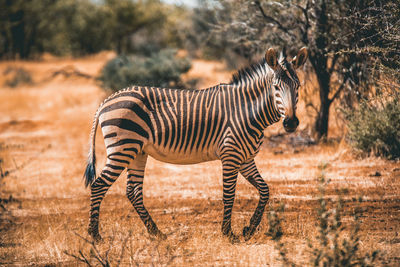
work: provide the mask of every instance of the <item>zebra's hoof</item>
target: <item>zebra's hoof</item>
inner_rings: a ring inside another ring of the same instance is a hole
[[[156,234],[158,235],[156,235],[159,240],[166,240],[167,239],[167,235],[163,233],[160,231],[158,231],[160,232]]]
[[[148,232],[152,238],[160,240],[165,240],[167,239],[167,235],[161,232],[160,230],[156,229],[152,229],[148,231]]]
[[[225,234],[223,235],[228,238],[228,239],[231,244],[235,244],[240,242],[239,236],[234,234],[232,233],[234,232],[229,232],[231,233]]]
[[[92,238],[94,242],[99,242],[103,240],[100,234],[99,235],[98,226],[96,225],[89,225],[88,229],[88,233],[91,238]]]
[[[243,236],[245,240],[246,241],[247,241],[253,236],[254,232],[254,227],[253,229],[248,226],[245,226],[243,229]]]
[[[229,240],[232,244],[236,244],[240,242],[239,236],[236,235],[232,233],[229,237]]]
[[[101,236],[97,231],[97,233],[93,233],[89,232],[89,234],[92,238],[94,242],[99,243],[97,242],[102,242],[103,240]]]

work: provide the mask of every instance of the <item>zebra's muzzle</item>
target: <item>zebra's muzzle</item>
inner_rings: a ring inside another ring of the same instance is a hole
[[[294,132],[297,128],[299,124],[299,121],[297,117],[295,116],[292,118],[285,118],[283,122],[284,130],[285,128],[286,132]]]

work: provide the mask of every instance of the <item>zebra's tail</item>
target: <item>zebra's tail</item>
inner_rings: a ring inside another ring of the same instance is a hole
[[[91,131],[91,136],[90,145],[87,163],[86,169],[84,175],[85,183],[85,187],[87,187],[92,184],[96,176],[96,170],[95,163],[96,165],[95,146],[96,133],[98,122],[98,112],[96,112],[93,124]]]

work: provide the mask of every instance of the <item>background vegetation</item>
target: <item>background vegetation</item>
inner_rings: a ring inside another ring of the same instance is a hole
[[[39,57],[44,51],[57,55],[71,55],[78,56],[95,53],[103,50],[114,49],[118,54],[131,52],[136,48],[134,44],[133,35],[141,31],[146,31],[148,37],[151,41],[151,46],[164,46],[173,44],[173,41],[169,41],[175,29],[175,21],[166,15],[172,12],[179,13],[172,10],[179,9],[156,0],[135,1],[125,0],[110,0],[100,1],[78,0],[68,0],[64,1],[58,0],[38,0],[28,1],[18,0],[14,1],[0,0],[2,8],[0,12],[0,58],[13,59],[17,58],[24,59]],[[164,33],[156,40],[151,38],[161,32]]]
[[[396,95],[383,97],[382,96],[369,100],[370,101],[363,100],[355,110],[349,110],[345,111],[348,120],[349,134],[348,134],[350,142],[358,149],[369,154],[371,153],[377,156],[382,156],[391,159],[396,159],[400,158],[400,96],[398,92]]]
[[[191,66],[190,61],[186,58],[176,58],[176,50],[170,50],[166,49],[159,52],[153,52],[150,57],[127,56],[121,55],[109,61],[102,70],[100,78],[103,87],[115,91],[130,85],[143,85],[168,88],[183,88],[184,85],[181,79],[181,74],[187,72]]]

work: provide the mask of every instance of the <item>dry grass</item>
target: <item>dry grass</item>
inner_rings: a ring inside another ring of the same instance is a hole
[[[99,103],[105,95],[93,80],[80,77],[65,78],[59,75],[50,80],[51,73],[69,64],[83,73],[95,75],[110,54],[102,54],[96,57],[75,60],[47,59],[41,62],[0,62],[0,73],[9,66],[22,66],[33,74],[34,84],[14,89],[0,88],[0,147],[1,169],[10,172],[0,180],[0,197],[5,209],[0,208],[0,265],[76,265],[80,261],[66,254],[79,255],[79,251],[93,263],[97,263],[92,245],[79,236],[86,238],[89,207],[89,193],[83,186],[82,176],[85,163],[92,117]],[[228,265],[247,266],[276,265],[278,253],[269,237],[264,234],[269,230],[265,215],[258,231],[250,241],[232,245],[220,235],[220,223],[222,215],[222,190],[221,167],[219,161],[189,166],[176,166],[149,159],[144,187],[145,202],[155,220],[168,237],[166,241],[157,241],[148,236],[143,225],[125,195],[125,179],[124,174],[111,188],[102,205],[100,229],[105,241],[96,247],[100,256],[105,257],[108,251],[108,260],[115,265],[120,261],[122,265],[224,266]],[[376,158],[361,159],[354,156],[344,142],[313,146],[292,146],[285,142],[275,147],[266,144],[256,159],[260,171],[270,185],[271,193],[270,205],[276,208],[281,200],[287,204],[282,226],[287,234],[283,240],[287,244],[289,256],[297,263],[306,263],[307,239],[312,239],[316,232],[316,211],[318,192],[317,178],[320,174],[319,165],[327,163],[326,176],[331,180],[326,193],[333,201],[337,200],[336,189],[345,187],[348,191],[344,197],[345,211],[345,224],[351,225],[350,216],[356,205],[358,196],[363,196],[365,211],[361,227],[361,251],[371,251],[377,248],[381,251],[379,263],[395,266],[400,264],[400,179],[400,164]],[[250,217],[257,203],[257,193],[243,178],[239,178],[232,225],[235,232],[239,233]],[[222,66],[214,63],[200,61],[196,63],[188,78],[207,77],[201,81],[201,88],[229,79],[229,73],[224,72]],[[97,141],[99,169],[104,151],[102,141]],[[267,136],[281,131],[281,123],[267,132]],[[301,107],[299,118],[306,113]]]

